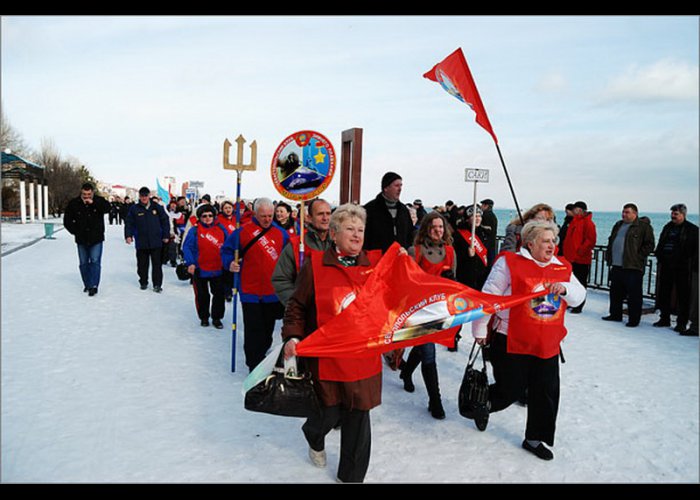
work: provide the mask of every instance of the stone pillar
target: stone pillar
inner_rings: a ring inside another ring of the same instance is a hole
[[[44,209],[44,218],[47,219],[49,218],[49,204],[48,189],[48,185],[44,185],[43,187],[44,197],[43,195],[44,203],[43,207]]]
[[[43,219],[43,203],[42,188],[42,184],[39,182],[36,187],[37,205],[37,220],[40,221]]]
[[[29,187],[29,221],[34,223],[35,217],[35,193],[34,182],[30,180]]]
[[[26,222],[26,189],[24,180],[19,180],[20,202],[20,222],[25,225]]]

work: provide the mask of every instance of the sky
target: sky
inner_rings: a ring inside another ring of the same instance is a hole
[[[690,212],[698,213],[699,127],[698,67],[699,19],[695,16],[250,16],[2,16],[2,106],[5,117],[32,148],[49,138],[63,155],[76,157],[101,181],[138,187],[156,185],[156,178],[175,177],[178,184],[191,180],[204,181],[204,192],[236,197],[236,172],[223,169],[223,142],[242,136],[247,140],[243,161],[249,162],[249,144],[257,141],[257,170],[242,173],[242,198],[282,198],[272,183],[271,166],[275,150],[286,137],[299,130],[315,130],[330,139],[340,161],[341,131],[356,127],[363,129],[361,203],[379,194],[381,175],[390,170],[403,176],[402,202],[419,198],[430,207],[450,199],[461,205],[473,203],[474,185],[465,181],[465,168],[489,169],[489,182],[477,184],[477,198],[494,198],[497,209],[515,206],[493,138],[476,123],[473,111],[422,75],[460,46],[463,50],[492,125],[521,210],[543,201],[560,211],[566,203],[584,199],[592,211],[619,211],[624,203],[635,202],[643,212],[666,212],[673,203],[685,202]],[[334,179],[322,196],[333,202],[339,200],[339,160]]]

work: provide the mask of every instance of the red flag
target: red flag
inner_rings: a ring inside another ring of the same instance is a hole
[[[399,254],[400,246],[395,242],[380,260],[353,302],[339,314],[301,341],[296,347],[298,356],[315,357],[360,357],[375,356],[388,351],[431,342],[447,342],[455,336],[450,328],[462,325],[477,318],[518,304],[548,293],[544,291],[520,296],[498,296],[481,293],[455,281],[428,274],[420,268],[412,257]]]
[[[491,134],[496,144],[499,142],[492,128],[469,68],[461,48],[460,47],[441,62],[437,64],[429,71],[422,76],[440,84],[444,90],[469,106],[476,114],[476,122]]]

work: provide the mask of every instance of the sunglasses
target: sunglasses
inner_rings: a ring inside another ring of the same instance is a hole
[[[205,213],[201,215],[200,218],[213,218],[214,216],[213,214],[209,213]]]

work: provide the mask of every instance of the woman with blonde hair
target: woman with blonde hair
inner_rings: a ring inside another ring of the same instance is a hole
[[[568,333],[563,323],[567,305],[575,307],[585,300],[586,290],[572,273],[572,265],[555,252],[558,228],[553,222],[530,220],[522,229],[522,247],[516,252],[502,252],[496,261],[482,289],[486,294],[509,296],[548,290],[547,294],[509,309],[495,313],[493,332],[490,336],[490,350],[495,382],[490,386],[488,403],[475,418],[479,429],[485,429],[490,413],[501,411],[517,400],[526,389],[528,393],[527,420],[523,448],[544,460],[552,460],[553,454],[543,443],[553,446],[558,409],[560,385],[559,372],[560,343]],[[486,344],[489,316],[472,322],[472,335],[480,345]]]
[[[312,375],[322,408],[321,414],[307,419],[301,428],[309,446],[308,454],[313,464],[319,467],[326,467],[325,436],[340,422],[340,456],[337,477],[340,482],[363,482],[369,464],[371,440],[370,416],[369,411],[381,403],[382,371],[381,355],[369,358],[303,358]],[[334,244],[324,252],[312,252],[300,271],[294,292],[287,303],[282,331],[285,357],[296,356],[296,343],[329,321],[353,300],[369,276],[368,270],[375,266],[381,256],[381,250],[367,251],[363,249],[366,213],[363,207],[348,203],[337,208],[331,216],[329,234]]]

